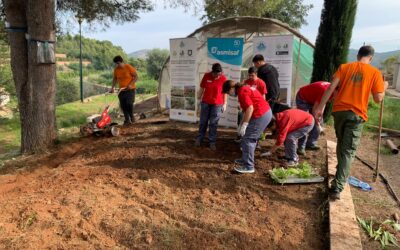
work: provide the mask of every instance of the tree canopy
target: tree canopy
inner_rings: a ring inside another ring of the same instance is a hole
[[[147,72],[149,76],[157,80],[158,79],[163,65],[165,61],[168,57],[170,52],[166,49],[153,49],[148,52],[146,61],[147,63]]]
[[[128,57],[122,48],[118,46],[113,45],[110,41],[99,41],[99,40],[82,37],[82,57],[87,60],[91,61],[94,68],[98,70],[102,70],[109,69],[113,66],[113,58],[117,55],[121,55],[124,59],[128,59]],[[67,57],[74,58],[79,58],[80,53],[79,48],[79,35],[74,36],[68,35],[63,36],[58,36],[57,52],[67,54]]]
[[[201,18],[205,23],[212,22],[220,19],[237,16],[251,16],[273,18],[277,19],[288,24],[292,27],[298,29],[304,24],[307,24],[306,19],[308,12],[313,6],[304,4],[302,0],[275,0],[271,1],[259,0],[205,0],[205,10],[206,14]]]

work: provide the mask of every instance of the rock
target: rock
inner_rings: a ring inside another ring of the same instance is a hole
[[[393,217],[397,224],[399,221],[399,216],[396,212],[395,214],[394,212]]]
[[[148,231],[145,236],[145,241],[147,244],[151,244],[153,240],[152,236]]]

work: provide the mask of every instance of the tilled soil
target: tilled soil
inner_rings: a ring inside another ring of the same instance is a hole
[[[307,185],[275,185],[267,174],[270,169],[283,165],[283,161],[276,157],[262,160],[256,152],[256,174],[240,175],[232,173],[234,159],[240,157],[239,145],[234,143],[235,130],[220,129],[216,153],[209,150],[206,143],[200,148],[193,147],[197,126],[191,124],[168,121],[166,117],[156,117],[140,121],[131,127],[122,129],[121,137],[87,137],[71,143],[59,146],[53,152],[42,156],[26,157],[8,162],[0,173],[0,248],[6,249],[236,249],[325,249],[328,245],[326,210],[326,183]],[[325,149],[315,152],[309,152],[306,160],[316,167],[319,174],[326,176],[326,160]],[[266,148],[273,142],[269,141],[260,143]]]

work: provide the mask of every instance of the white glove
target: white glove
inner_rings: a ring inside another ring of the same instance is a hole
[[[272,155],[273,154],[269,151],[267,151],[263,153],[259,156],[264,157],[268,157]]]
[[[224,105],[223,103],[222,109],[222,113],[226,111],[227,106],[226,102]]]
[[[240,125],[238,135],[242,136],[242,138],[245,134],[246,130],[248,126],[248,122],[243,122],[241,126]]]

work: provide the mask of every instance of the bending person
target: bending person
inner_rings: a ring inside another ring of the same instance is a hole
[[[297,166],[299,159],[297,152],[297,148],[304,148],[309,133],[312,129],[314,125],[314,119],[312,115],[308,113],[298,109],[289,109],[275,114],[275,120],[270,124],[271,130],[276,131],[277,136],[276,143],[269,152],[261,154],[261,156],[269,156],[274,153],[278,148],[284,144],[285,152],[285,157],[287,161],[287,166]]]
[[[236,83],[230,79],[224,83],[223,89],[223,93],[228,94],[231,96],[237,96],[241,107],[244,113],[244,116],[242,121],[238,128],[238,133],[242,138],[241,142],[242,158],[234,161],[240,166],[234,168],[235,171],[241,173],[255,173],[254,162],[254,154],[259,137],[272,119],[272,112],[268,103],[257,89],[253,89],[249,86],[238,83]]]
[[[315,82],[304,86],[300,88],[296,95],[296,105],[298,109],[311,113],[319,104],[324,93],[328,88],[331,84],[329,82],[319,81],[320,82]],[[320,148],[317,143],[321,130],[320,126],[321,126],[323,122],[322,120],[319,122],[315,122],[314,126],[309,135],[306,144],[305,149],[310,150],[319,150]],[[299,154],[305,154],[304,149],[299,149]],[[332,99],[333,95],[329,98]]]

